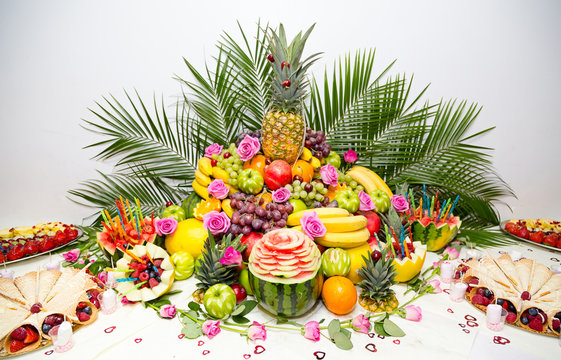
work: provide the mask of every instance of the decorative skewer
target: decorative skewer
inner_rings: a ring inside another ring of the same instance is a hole
[[[124,253],[130,256],[130,257],[143,264],[145,263],[142,259],[137,256],[126,249],[122,248],[118,246],[116,248],[120,250]]]
[[[422,219],[423,215],[423,208],[424,210],[423,203],[423,198],[420,199],[419,212],[419,219]]]
[[[411,188],[409,190],[411,205],[412,205],[411,209],[413,210],[413,215],[415,215],[414,213],[415,205],[415,201],[413,192]]]
[[[395,238],[398,243],[399,243],[399,239],[396,234],[393,227],[390,226],[390,230],[392,234]],[[404,255],[404,250],[402,246],[401,247],[401,254],[403,258]],[[393,243],[393,240],[392,241]]]
[[[133,213],[130,206],[128,199],[126,199],[126,204],[130,214],[130,219],[131,221],[129,222],[132,222],[134,218],[133,215]],[[127,217],[128,219],[128,214]]]
[[[21,304],[21,305],[25,306],[28,304],[16,298],[14,298],[10,296],[3,293],[0,293],[0,297],[1,296],[11,301]]]
[[[394,258],[396,258],[396,255],[395,250],[393,246],[393,240],[390,235],[388,231],[388,228],[386,224],[384,224],[386,237],[386,242],[387,244],[389,242],[393,255]]]
[[[445,220],[447,219],[450,212],[451,206],[451,199],[449,199],[448,206],[448,208],[446,212],[443,216],[442,219]]]
[[[36,273],[36,279],[35,296],[35,303],[38,303],[39,290],[40,274],[40,268],[38,265]]]
[[[433,196],[432,196],[430,208],[429,216],[432,220],[433,216],[434,206],[435,201],[435,197]]]
[[[446,206],[447,200],[445,200],[441,207],[435,222],[438,222],[442,213],[442,211]]]
[[[142,226],[146,225],[144,223],[144,219],[142,215],[141,209],[140,202],[138,198],[136,198],[136,203],[138,207],[139,216],[140,218],[141,224]]]
[[[132,288],[126,292],[122,294],[119,295],[119,297],[121,297],[125,296],[129,293],[135,290],[136,290],[146,283],[148,282],[146,281],[144,281],[137,284]]]
[[[458,194],[455,199],[449,212],[450,214],[451,216],[452,214],[452,213],[458,201],[460,196]],[[448,218],[448,214],[446,218],[447,220]]]

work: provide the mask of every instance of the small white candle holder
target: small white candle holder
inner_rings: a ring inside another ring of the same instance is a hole
[[[108,271],[107,274],[107,278],[105,283],[106,287],[110,288],[111,289],[116,288],[117,284],[117,282],[112,271]]]
[[[51,261],[45,264],[45,269],[48,271],[60,271],[61,267],[61,262],[58,260],[51,260]]]
[[[478,250],[474,249],[468,249],[466,252],[466,258],[469,259],[479,260],[481,258],[481,254]]]
[[[516,250],[511,250],[509,254],[512,260],[513,261],[517,261],[522,258],[522,253]]]
[[[63,353],[73,348],[74,342],[72,338],[73,333],[71,324],[67,321],[63,321],[60,325],[55,326],[49,330],[48,334],[52,340],[55,352]]]
[[[455,302],[462,302],[464,299],[465,294],[468,286],[464,283],[460,282],[456,283],[450,283],[449,294],[451,300]]]
[[[7,278],[13,281],[14,277],[14,272],[13,270],[3,269],[4,270],[0,270],[0,277],[3,278]]]
[[[497,304],[488,304],[486,311],[486,318],[487,326],[490,330],[497,331],[501,331],[504,327],[504,326],[508,312],[499,305]]]
[[[454,267],[451,263],[447,262],[444,262],[440,264],[440,281],[447,284],[450,283],[453,276],[454,271]]]
[[[98,299],[101,306],[101,312],[106,315],[112,314],[113,313],[117,310],[118,304],[117,296],[116,292],[111,289],[107,290],[108,291],[103,292],[98,295]]]

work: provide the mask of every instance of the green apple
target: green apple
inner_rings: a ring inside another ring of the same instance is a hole
[[[348,189],[340,191],[336,194],[334,199],[338,202],[338,207],[345,209],[350,213],[354,213],[359,210],[360,205],[360,201],[359,196],[352,190]]]
[[[369,194],[376,208],[374,210],[378,213],[384,213],[388,211],[391,204],[390,198],[389,196],[385,191],[381,190],[374,190]]]
[[[175,205],[171,205],[162,211],[162,218],[173,218],[180,222],[186,219],[186,215],[185,211],[181,206]]]
[[[183,280],[188,278],[192,275],[194,271],[195,261],[193,257],[190,253],[184,251],[180,251],[175,253],[171,256],[171,260],[174,266],[174,272],[176,280]]]
[[[331,151],[328,156],[329,157],[325,158],[325,162],[331,165],[337,169],[339,169],[341,165],[341,159],[340,155],[336,152],[335,151]]]
[[[240,172],[237,179],[238,181],[238,188],[242,191],[247,194],[255,194],[259,193],[262,189],[264,185],[264,179],[260,172],[256,170],[250,168],[244,170]]]
[[[289,202],[293,207],[293,209],[292,213],[295,213],[299,211],[306,210],[307,208],[307,207],[304,201],[300,199],[290,199]]]
[[[236,304],[236,296],[231,287],[225,284],[215,284],[205,291],[204,300],[204,305],[206,312],[214,318],[219,319],[225,318],[232,313]]]
[[[251,288],[248,275],[250,273],[249,272],[247,267],[240,272],[239,277],[239,282],[245,289],[248,295],[252,295],[254,294]]]

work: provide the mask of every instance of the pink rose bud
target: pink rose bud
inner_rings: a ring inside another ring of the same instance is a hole
[[[308,236],[313,239],[316,237],[321,237],[325,235],[327,231],[325,226],[324,226],[316,212],[312,211],[313,212],[305,212],[300,220],[300,223],[302,227],[302,232]]]
[[[411,305],[407,305],[405,308],[405,319],[418,322],[422,319],[422,309],[418,306]]]
[[[305,324],[305,325],[302,331],[303,334],[305,338],[311,340],[316,341],[316,342],[320,340],[320,326],[318,322],[316,321],[310,321]]]
[[[218,154],[218,155],[222,152],[223,148],[224,147],[216,143],[209,146],[205,149],[205,157],[211,158],[213,154]]]
[[[283,203],[289,200],[291,193],[287,188],[283,187],[280,188],[272,192],[272,200],[277,203]]]
[[[390,198],[392,205],[396,211],[397,212],[404,212],[408,210],[409,208],[409,204],[403,195],[394,195]]]
[[[432,279],[434,280],[430,280],[429,283],[432,287],[434,289],[430,292],[434,294],[435,294],[443,292],[442,291],[442,289],[440,287],[440,281],[436,279]]]
[[[321,178],[323,183],[327,185],[337,186],[338,184],[338,174],[337,169],[333,166],[329,164],[324,165],[326,166],[321,167],[320,172]]]
[[[368,194],[363,191],[360,191],[359,193],[360,205],[359,210],[362,211],[368,211],[372,210],[376,208],[371,198]]]
[[[353,328],[355,331],[364,333],[368,334],[371,327],[370,320],[363,315],[361,314],[355,317],[354,317],[351,324]]]
[[[63,258],[68,262],[74,262],[78,259],[80,252],[81,251],[77,249],[73,249],[63,254],[62,253]]]
[[[241,265],[242,261],[242,256],[240,252],[235,250],[232,246],[229,246],[226,250],[223,257],[219,260],[222,265]]]
[[[444,250],[444,254],[448,254],[448,259],[453,260],[459,257],[459,251],[455,248],[449,246]]]
[[[213,320],[207,320],[203,323],[202,328],[202,333],[206,335],[211,339],[219,333],[220,333],[221,329],[219,325],[221,321]]]
[[[219,179],[215,179],[208,185],[207,189],[210,194],[215,198],[219,199],[223,199],[227,197],[229,192],[229,186],[226,186],[223,180]]]
[[[259,340],[266,340],[267,335],[265,326],[255,321],[254,320],[253,325],[252,325],[248,328],[247,333],[248,336],[250,340],[254,341]]]
[[[177,227],[178,223],[176,219],[172,218],[164,218],[162,219],[156,219],[155,222],[155,229],[157,234],[162,236],[163,235],[170,235],[174,233]]]
[[[246,135],[239,145],[237,149],[237,153],[242,161],[247,161],[252,159],[259,151],[261,146],[258,138],[253,137]]]
[[[350,163],[352,163],[356,161],[357,159],[357,154],[354,150],[350,149],[348,151],[343,154],[345,162]]]
[[[174,318],[176,314],[176,310],[175,305],[165,304],[167,305],[163,305],[160,309],[160,316],[163,318]]]
[[[230,227],[231,222],[228,216],[224,212],[212,211],[203,216],[203,227],[214,235],[227,232]]]

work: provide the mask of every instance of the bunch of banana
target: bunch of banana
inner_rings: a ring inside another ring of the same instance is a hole
[[[228,184],[229,176],[226,170],[223,169],[216,166],[212,167],[211,159],[206,157],[199,158],[198,167],[195,173],[195,179],[192,184],[194,191],[201,197],[205,200],[209,198],[209,194],[207,188],[210,183],[215,179],[220,179],[224,181],[224,183]],[[239,191],[230,185],[230,194]]]
[[[364,216],[351,216],[347,210],[338,208],[318,208],[300,211],[289,215],[287,221],[287,226],[292,226],[297,230],[301,231],[300,220],[306,212],[315,212],[327,230],[327,233],[322,237],[315,238],[316,243],[326,247],[352,248],[363,244],[367,242],[370,236],[368,229],[366,228],[367,220]]]
[[[313,156],[309,148],[304,147],[301,156],[300,154],[300,159],[306,161],[310,163],[314,169],[320,168],[322,164],[321,165],[321,161],[318,158]]]
[[[365,190],[368,194],[376,190],[381,190],[387,193],[390,197],[394,195],[391,190],[385,182],[373,171],[365,167],[359,166],[355,166],[345,174],[349,176],[359,184],[363,186]]]

